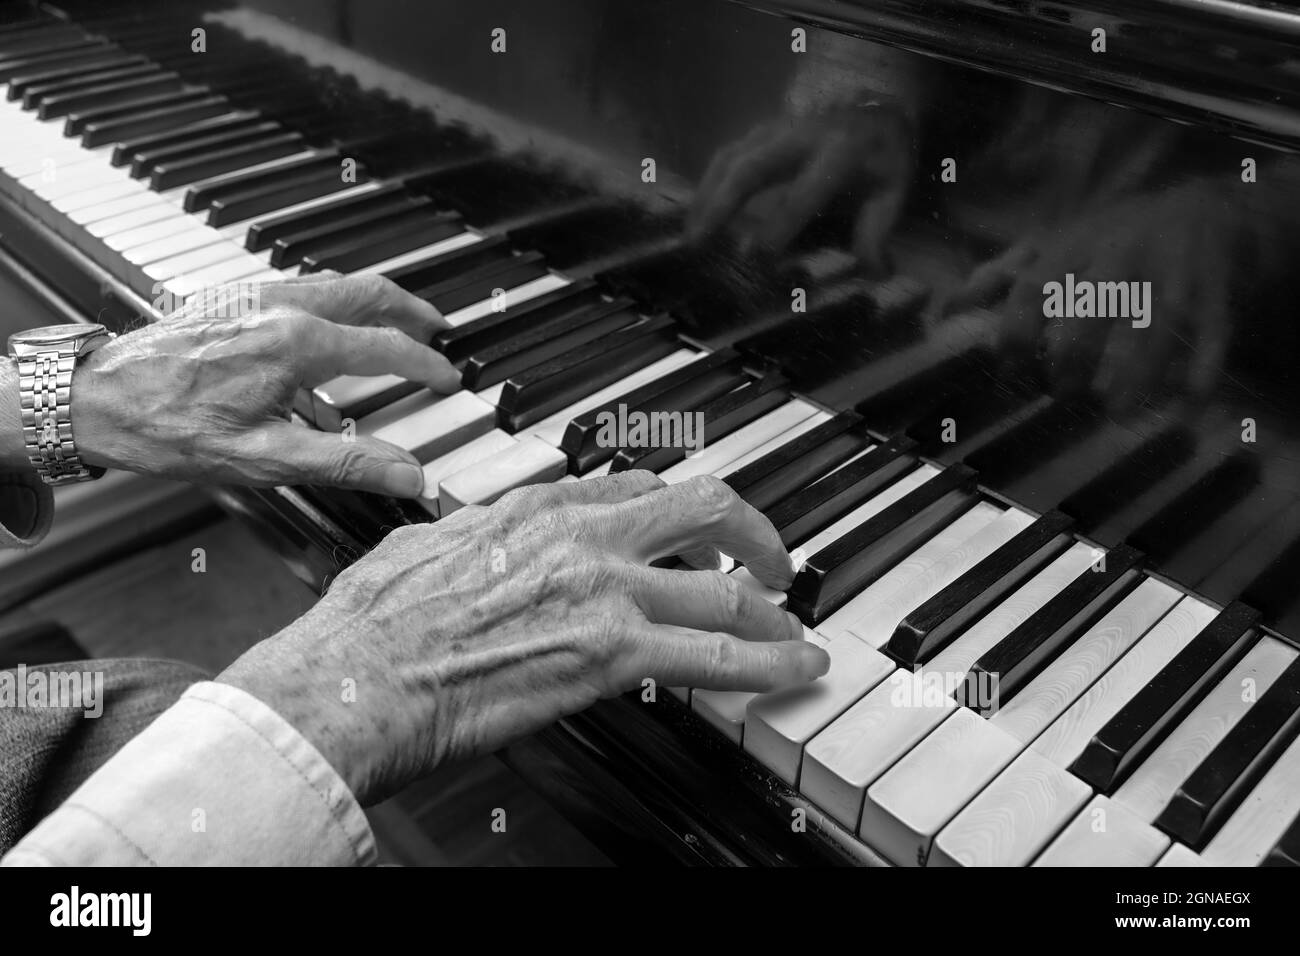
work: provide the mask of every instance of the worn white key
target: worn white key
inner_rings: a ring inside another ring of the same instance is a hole
[[[548,274],[506,291],[502,296],[488,298],[447,314],[443,319],[452,327],[459,327],[496,312],[506,312],[512,307],[569,285],[571,280],[555,274]]]
[[[143,266],[192,251],[202,249],[221,242],[226,248],[229,244],[212,229],[190,223],[188,228],[170,233],[164,236],[132,246],[119,247],[125,259],[134,264]]]
[[[357,423],[357,432],[398,446],[408,451],[423,463],[453,451],[457,447],[492,430],[496,419],[496,410],[472,393],[464,390],[438,400],[426,390],[397,401],[375,413],[362,417]]]
[[[464,506],[472,504],[488,505],[510,490],[526,485],[555,481],[567,471],[567,458],[563,453],[535,437],[528,436],[512,447],[497,453],[443,480],[439,489],[440,513],[445,516]]]
[[[521,435],[531,434],[558,448],[570,422],[579,417],[614,400],[632,390],[647,384],[707,355],[687,349],[680,349],[583,399],[564,409],[521,431]]]
[[[107,212],[103,218],[86,224],[86,228],[89,233],[97,238],[110,239],[120,233],[124,233],[152,223],[163,221],[188,224],[175,209],[163,202],[137,203],[139,197],[135,197],[130,201],[133,205]]]
[[[688,702],[695,713],[737,745],[741,745],[743,740],[745,716],[749,704],[759,695],[753,692],[739,691],[720,691],[695,688],[693,691],[681,687],[669,689],[678,698]],[[804,627],[804,640],[826,648],[827,641],[814,631]]]
[[[703,448],[661,472],[660,476],[666,483],[671,484],[701,475],[716,475],[729,463],[786,432],[818,412],[817,407],[798,399],[794,399],[743,427],[715,442],[710,442],[706,432],[702,435]]]
[[[936,838],[927,863],[932,866],[1027,866],[1083,807],[1092,795],[1091,788],[1065,770],[1031,750],[1023,752],[943,828]]]
[[[517,443],[515,438],[502,430],[494,429],[423,465],[424,492],[417,502],[436,517],[441,515],[438,498],[440,482],[465,469],[470,468]]]
[[[1114,792],[1114,801],[1123,805],[1144,821],[1153,822],[1168,804],[1179,787],[1249,710],[1252,705],[1296,658],[1297,650],[1266,634],[1170,733]],[[1246,681],[1252,681],[1255,693],[1251,698],[1243,692]]]
[[[104,242],[109,248],[119,251],[134,249],[152,243],[163,241],[175,236],[185,235],[197,231],[192,221],[186,217],[170,215],[165,217],[142,223],[132,228],[123,230],[114,235],[105,237]]]
[[[958,708],[923,741],[868,788],[859,826],[860,837],[898,865],[925,866],[936,834],[961,808],[967,795],[978,792],[1015,756],[1021,744],[966,708]]]
[[[825,645],[831,660],[830,672],[812,684],[758,697],[749,703],[744,723],[743,745],[745,750],[791,786],[797,785],[804,747],[810,739],[896,669],[893,662],[855,638],[844,636]]]
[[[1102,795],[1096,795],[1073,819],[1033,863],[1037,867],[1107,866],[1118,867],[1153,867],[1172,843],[1168,837],[1120,804]]]
[[[264,271],[266,267],[262,262],[239,249],[239,254],[229,259],[199,270],[186,276],[181,276],[167,282],[169,288],[175,288],[175,294],[185,298],[199,291],[208,290],[256,275]]]
[[[1026,744],[1035,739],[1159,621],[1181,598],[1180,592],[1155,578],[1147,578],[1084,633],[1071,643],[1012,699],[997,709],[990,719],[994,725]]]
[[[147,188],[131,180],[121,182],[110,182],[103,185],[54,200],[51,204],[55,209],[70,217],[78,211],[97,206],[107,202],[138,196],[148,192]]]
[[[165,281],[178,277],[193,275],[206,268],[246,255],[243,250],[231,243],[221,242],[147,263],[141,263],[145,274],[154,280]]]
[[[1207,866],[1257,866],[1284,834],[1291,823],[1300,813],[1300,737],[1297,737],[1284,751],[1199,854]]]
[[[1174,843],[1155,866],[1162,867],[1199,867],[1205,865],[1197,854],[1182,844]]]
[[[486,402],[497,408],[500,404],[501,398],[504,390],[505,382],[503,381],[476,392],[477,395]]]
[[[1184,597],[1130,650],[1046,729],[1032,744],[1033,749],[1067,769],[1102,727],[1180,651],[1215,617],[1215,609],[1191,597]]]
[[[105,221],[110,221],[129,213],[143,214],[144,210],[157,207],[165,211],[169,205],[164,202],[160,202],[155,194],[147,192],[104,202],[93,206],[75,210],[68,214],[71,220],[87,229],[92,235],[101,236],[108,234],[113,225],[104,226]]]
[[[1080,542],[1065,552],[983,616],[913,676],[902,671],[864,697],[809,744],[801,788],[805,794],[846,825],[858,822],[866,789],[900,759],[927,738],[956,707],[950,694],[964,679],[972,663],[1057,594],[1094,561],[1091,549]]]
[[[832,639],[843,633],[850,633],[874,647],[883,647],[904,617],[997,547],[1004,534],[1013,535],[1017,520],[999,524],[996,531],[982,536],[976,535],[1001,517],[1001,510],[987,502],[979,502],[822,622],[817,630]],[[1033,520],[1027,515],[1019,513],[1027,523]]]

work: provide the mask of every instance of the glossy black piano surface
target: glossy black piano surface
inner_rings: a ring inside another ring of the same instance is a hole
[[[340,143],[377,179],[417,174],[410,191],[565,274],[676,320],[685,339],[716,350],[727,346],[831,412],[856,410],[874,438],[905,437],[932,464],[971,466],[984,493],[1038,514],[1060,509],[1081,537],[1108,549],[1131,544],[1157,577],[1220,607],[1242,600],[1273,635],[1300,645],[1300,326],[1293,312],[1300,286],[1300,32],[1300,12],[1281,4],[1160,2],[973,0],[862,2],[513,0],[262,0],[241,4],[69,2],[41,8],[150,56],[205,26],[210,49],[239,50],[254,71],[240,81],[201,56],[173,56],[167,67],[265,112],[318,148]],[[670,700],[648,707],[635,700],[609,701],[506,753],[506,759],[579,821],[617,859],[731,863],[877,862],[876,855]],[[397,523],[429,519],[411,504],[305,488],[220,491],[318,588]],[[85,311],[127,323],[148,312],[148,298],[0,195],[0,246]],[[1092,283],[1125,283],[1121,315],[1080,315]],[[27,3],[0,3],[0,24],[34,14]],[[813,837],[790,833],[790,812],[806,808]]]

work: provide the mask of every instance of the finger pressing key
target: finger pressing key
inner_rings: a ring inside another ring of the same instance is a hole
[[[614,507],[617,513],[607,526],[612,535],[611,546],[627,548],[642,561],[648,562],[664,556],[682,554],[704,546],[714,546],[748,567],[753,575],[764,584],[785,591],[793,580],[794,572],[788,552],[770,521],[742,499],[722,481],[712,476],[699,476]]]
[[[446,358],[431,348],[413,341],[403,333],[392,328],[342,326],[312,317],[298,330],[302,333],[294,344],[301,348],[305,361],[301,369],[304,378],[303,385],[311,387],[341,375],[366,376],[392,375],[425,385],[438,393],[450,393],[459,389],[460,375]]]
[[[629,656],[627,686],[636,686],[647,675],[665,686],[687,686],[710,690],[768,692],[808,683],[825,674],[831,661],[823,649],[805,641],[749,642],[724,632],[703,632],[680,627],[651,625],[636,636],[641,649]]]
[[[775,642],[803,639],[803,627],[796,617],[762,598],[753,588],[747,587],[729,575],[714,571],[691,571],[645,568],[638,571],[632,593],[647,618],[656,623],[688,627],[704,631],[719,631],[729,633],[748,641]]]

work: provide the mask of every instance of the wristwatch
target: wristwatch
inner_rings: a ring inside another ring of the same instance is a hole
[[[87,466],[80,460],[74,440],[71,411],[72,377],[78,361],[115,337],[100,324],[71,324],[38,328],[13,334],[8,339],[8,350],[18,369],[22,427],[27,453],[41,478],[49,485],[61,485],[94,479],[104,474],[105,469]]]

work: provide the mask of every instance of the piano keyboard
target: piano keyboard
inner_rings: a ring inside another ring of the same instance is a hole
[[[397,377],[339,378],[298,397],[295,408],[305,427],[336,431],[349,427],[406,448],[424,465],[425,493],[418,503],[432,521],[531,483],[581,480],[631,468],[650,468],[670,483],[715,475],[766,514],[803,564],[788,594],[772,593],[739,567],[731,574],[796,614],[833,660],[828,676],[811,686],[775,695],[675,689],[693,715],[848,832],[898,865],[1248,865],[1296,860],[1300,831],[1300,666],[1297,649],[1261,629],[1254,611],[1238,602],[1218,609],[1144,571],[1144,554],[1125,544],[1105,550],[1075,536],[1063,512],[1032,513],[987,494],[981,469],[1002,469],[1030,425],[1059,411],[1046,399],[992,414],[958,446],[964,461],[943,465],[902,434],[868,429],[860,414],[825,407],[745,349],[708,349],[686,335],[676,320],[553,267],[506,235],[462,221],[415,188],[477,160],[469,140],[390,175],[342,176],[349,143],[324,145],[274,112],[245,109],[227,95],[237,69],[203,82],[184,79],[162,62],[70,25],[45,23],[0,30],[0,190],[146,300],[182,301],[225,283],[259,283],[326,269],[386,276],[440,308],[451,327],[433,343],[463,370],[463,390],[441,398]],[[676,445],[612,444],[601,437],[602,421],[637,412],[703,416],[705,444],[695,455]],[[869,378],[883,395],[927,345],[908,341]],[[1207,465],[1192,457],[1182,477],[1152,491],[1151,513],[1203,480]],[[1022,455],[1035,466],[1070,473],[1069,451],[1044,449]],[[955,338],[980,346],[965,328]]]

